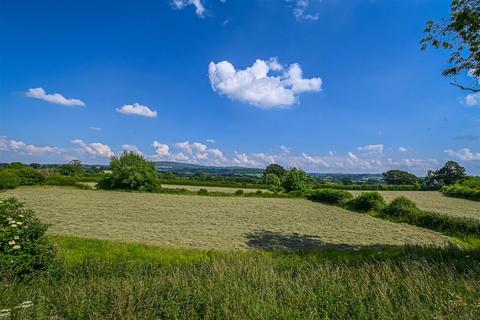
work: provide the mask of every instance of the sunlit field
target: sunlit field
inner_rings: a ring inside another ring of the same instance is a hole
[[[302,199],[292,199],[236,197],[211,197],[191,195],[171,195],[129,192],[81,190],[67,187],[20,187],[0,194],[0,198],[12,196],[26,202],[27,206],[34,209],[42,220],[50,224],[49,233],[53,235],[63,235],[144,243],[167,247],[229,250],[234,249],[268,248],[307,249],[335,248],[349,249],[364,245],[444,244],[453,241],[448,237],[429,230],[375,218],[365,214],[351,212],[338,207],[325,205]]]

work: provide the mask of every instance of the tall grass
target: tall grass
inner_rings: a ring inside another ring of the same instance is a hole
[[[0,280],[0,308],[10,308],[30,299],[34,307],[15,310],[13,316],[22,319],[193,319],[201,318],[282,319],[316,318],[334,319],[477,319],[480,311],[480,271],[478,266],[479,252],[464,252],[458,249],[416,248],[389,247],[384,249],[371,247],[354,250],[302,253],[280,252],[232,252],[228,253],[185,250],[167,250],[137,245],[130,245],[72,238],[55,238],[60,244],[62,255],[53,271],[29,283]]]

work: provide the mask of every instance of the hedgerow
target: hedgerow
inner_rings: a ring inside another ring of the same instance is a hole
[[[341,204],[354,197],[350,192],[343,190],[330,189],[326,188],[327,189],[318,189],[313,191],[308,197],[308,199],[315,201],[327,203],[332,204]]]

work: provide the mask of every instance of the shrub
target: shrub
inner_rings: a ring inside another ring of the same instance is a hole
[[[351,205],[353,209],[361,211],[378,211],[384,207],[386,203],[382,196],[377,192],[364,192],[358,196],[350,201],[350,205]]]
[[[0,170],[0,190],[3,189],[12,189],[19,185],[20,185],[20,179],[17,174],[16,170],[8,169],[2,169],[4,170]]]
[[[239,196],[244,194],[244,191],[240,189],[238,190],[236,190],[234,194],[235,195]]]
[[[402,217],[407,216],[412,214],[416,214],[419,210],[414,202],[403,196],[402,196],[393,200],[383,211],[384,214],[392,216]]]
[[[256,195],[260,196],[264,195],[263,194],[262,190],[257,190],[256,193]]]
[[[313,182],[312,177],[308,176],[306,172],[300,169],[294,168],[290,168],[287,172],[283,181],[283,185],[282,185],[286,192],[297,191],[302,191],[312,186]]]
[[[134,152],[125,152],[117,158],[117,156],[113,156],[110,161],[110,167],[112,174],[106,176],[98,182],[98,188],[109,189],[115,189],[134,190],[155,192],[159,191],[161,187],[159,177],[155,165],[151,162],[145,160],[143,156]]]
[[[198,190],[197,194],[200,195],[208,195],[209,193],[207,189],[202,188]]]
[[[35,216],[33,210],[25,209],[23,203],[14,198],[8,198],[0,202],[0,273],[4,275],[8,275],[16,277],[23,277],[44,269],[49,266],[54,256],[55,252],[54,248],[45,237],[45,233],[47,229],[47,225],[39,221]]]
[[[480,188],[471,187],[466,185],[454,184],[456,185],[448,186],[444,186],[441,190],[443,194],[447,196],[454,197],[463,198],[471,200],[480,201]]]
[[[78,181],[74,178],[76,177],[65,176],[57,172],[54,172],[46,177],[44,184],[48,185],[67,186],[75,186],[77,182]]]
[[[353,197],[351,193],[347,191],[343,190],[330,189],[326,188],[328,189],[322,189],[314,190],[308,197],[310,200],[328,203],[331,204],[340,204],[345,202]]]

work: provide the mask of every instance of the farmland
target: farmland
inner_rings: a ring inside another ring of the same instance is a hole
[[[452,239],[432,231],[404,224],[398,224],[345,210],[334,206],[330,206],[301,199],[278,199],[231,197],[210,197],[110,191],[93,191],[62,187],[23,187],[1,193],[0,197],[13,196],[26,202],[28,206],[35,210],[41,219],[50,224],[49,233],[56,235],[64,235],[142,243],[167,247],[228,250],[241,249],[283,248],[296,250],[307,249],[317,249],[333,247],[345,248],[365,245],[444,244],[452,241]]]

